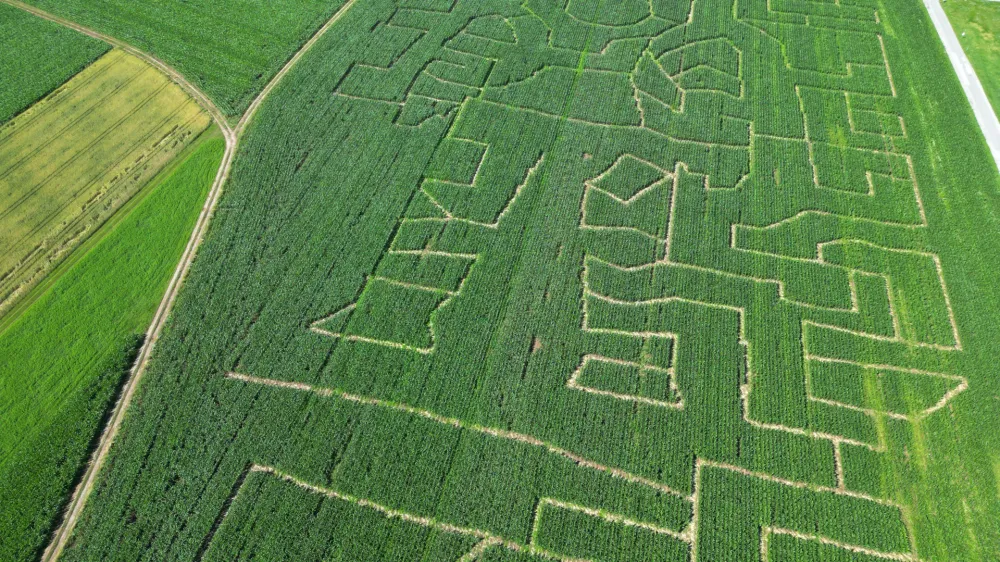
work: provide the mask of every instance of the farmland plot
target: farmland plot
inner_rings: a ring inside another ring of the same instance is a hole
[[[79,34],[53,23],[45,21],[7,5],[0,5],[0,74],[3,78],[0,82],[0,124],[4,123],[62,84],[108,50],[107,44]]]
[[[156,2],[137,2],[130,0],[29,0],[28,3],[126,42],[163,60],[178,70],[209,95],[228,117],[239,117],[255,97],[296,50],[328,19],[342,6],[342,0],[177,0],[160,0]]]
[[[177,86],[151,66],[121,51],[113,50],[0,130],[0,311],[0,315],[73,248],[121,206],[210,123],[207,115]]]
[[[220,133],[205,132],[179,157],[175,167],[168,167],[128,203],[135,209],[123,208],[95,234],[66,261],[44,281],[48,288],[36,288],[37,299],[21,313],[11,312],[13,322],[0,333],[0,424],[4,429],[0,441],[0,560],[14,562],[37,559],[59,518],[80,471],[90,455],[94,439],[132,365],[131,360],[155,312],[217,172],[224,148]]]
[[[66,559],[774,561],[791,560],[990,560],[999,554],[996,435],[998,385],[990,370],[1000,326],[982,316],[1000,303],[988,266],[1000,248],[978,225],[995,225],[997,176],[981,139],[953,135],[974,122],[919,4],[737,0],[569,1],[360,0],[279,87],[250,129],[207,239]]]

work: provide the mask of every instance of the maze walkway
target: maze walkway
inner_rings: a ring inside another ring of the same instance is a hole
[[[312,332],[352,345],[379,346],[434,362],[427,377],[472,367],[453,340],[472,335],[460,327],[487,294],[501,295],[523,282],[545,287],[543,301],[561,299],[548,330],[534,336],[532,353],[553,345],[579,362],[562,373],[549,362],[538,375],[566,381],[536,402],[527,396],[514,404],[537,417],[601,407],[645,423],[652,447],[684,442],[690,453],[660,476],[666,487],[615,465],[613,456],[596,460],[573,452],[567,430],[534,427],[528,432],[479,425],[377,394],[354,393],[352,385],[316,386],[234,373],[232,379],[386,408],[542,449],[602,472],[679,497],[690,520],[680,528],[560,497],[543,497],[534,505],[529,543],[455,520],[437,522],[308,485],[265,466],[251,470],[422,525],[477,537],[477,551],[502,546],[548,558],[602,559],[598,549],[561,536],[570,525],[602,525],[664,536],[681,558],[712,560],[781,559],[800,548],[831,549],[872,559],[917,560],[905,508],[879,495],[853,467],[886,451],[886,426],[908,424],[934,414],[969,385],[964,377],[939,367],[962,348],[939,258],[925,249],[928,224],[909,146],[911,141],[875,5],[864,2],[689,2],[626,2],[613,9],[590,1],[520,3],[418,3],[397,9],[372,31],[384,48],[355,62],[333,93],[354,103],[393,107],[396,127],[422,127],[438,119],[450,123],[388,245],[353,301],[314,322]],[[525,254],[540,264],[542,270],[489,283],[482,275],[500,275]],[[773,514],[733,505],[732,494],[771,497]],[[574,432],[605,437],[607,419],[573,419]],[[798,500],[843,519],[837,522],[784,510]],[[537,223],[542,206],[552,213],[544,226]]]

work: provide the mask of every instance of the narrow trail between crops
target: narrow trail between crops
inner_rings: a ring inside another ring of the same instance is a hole
[[[220,167],[184,252],[146,334],[146,339],[99,440],[98,444],[80,481],[74,491],[61,523],[52,535],[51,541],[42,555],[42,560],[46,562],[58,560],[71,536],[113,443],[158,339],[185,277],[203,240],[223,188],[228,178],[240,139],[257,111],[276,86],[291,69],[358,0],[349,0],[321,27],[305,42],[273,77],[246,110],[234,127],[209,97],[180,73],[165,62],[122,41],[16,0],[0,0],[4,3],[107,43],[147,62],[162,72],[181,87],[211,116],[224,135],[226,146]]]

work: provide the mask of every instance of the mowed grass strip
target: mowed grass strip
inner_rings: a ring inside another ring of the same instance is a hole
[[[0,427],[5,428],[0,434],[0,561],[29,560],[37,558],[90,450],[90,446],[125,375],[140,338],[150,322],[186,244],[221,161],[225,143],[217,129],[205,132],[183,153],[173,169],[165,170],[132,201],[138,204],[40,296],[10,327],[0,333]]]
[[[69,252],[114,213],[210,123],[209,117],[175,84],[140,59],[114,49],[47,97],[0,129],[0,316]]]

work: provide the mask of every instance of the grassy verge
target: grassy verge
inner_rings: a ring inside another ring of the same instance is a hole
[[[130,365],[139,341],[135,337],[147,328],[186,243],[216,173],[225,146],[218,134],[204,134],[172,169],[164,170],[129,206],[103,226],[88,248],[81,249],[23,313],[0,334],[0,425],[6,429],[0,437],[0,560],[28,560],[38,555],[92,447],[92,443]]]
[[[961,43],[980,80],[995,111],[1000,111],[1000,42],[996,37],[1000,30],[1000,2],[983,0],[945,0],[943,6],[952,25],[959,37]]]

